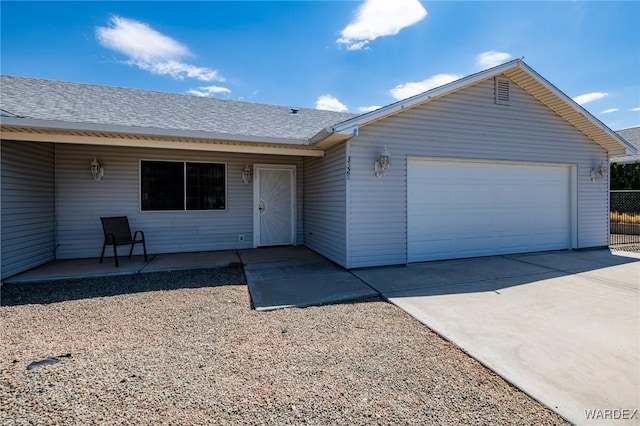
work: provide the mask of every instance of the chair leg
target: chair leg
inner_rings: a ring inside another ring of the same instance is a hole
[[[130,250],[128,258],[131,259],[135,244],[135,241],[131,243]]]
[[[146,245],[144,240],[140,241],[137,242],[141,242],[143,246],[143,250],[145,263],[148,262],[147,252],[146,249]],[[129,255],[129,259],[131,259],[134,248],[135,243],[136,242],[132,243]]]
[[[134,239],[134,243],[132,244],[132,249],[133,251],[133,244],[137,243],[142,243],[143,247],[144,257],[145,262],[149,262],[148,261],[146,246],[145,236],[143,231],[136,231],[133,238]],[[140,235],[140,239],[138,239],[138,235]]]
[[[99,263],[103,264],[103,259],[105,251],[107,244],[106,239],[103,244],[102,250],[101,252],[100,261]]]
[[[113,244],[114,254],[115,262],[115,266],[118,267],[119,267],[118,257],[117,250],[117,245],[115,244]]]
[[[143,234],[142,239],[142,241],[144,256],[145,263],[148,262],[147,254],[146,243]]]

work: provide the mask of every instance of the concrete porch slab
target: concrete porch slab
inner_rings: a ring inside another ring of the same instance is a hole
[[[3,283],[31,283],[71,279],[92,278],[121,275],[132,275],[140,273],[146,273],[181,270],[219,268],[226,267],[233,263],[239,263],[240,259],[235,251],[214,251],[210,252],[198,252],[148,255],[148,262],[144,262],[144,256],[136,255],[130,259],[126,256],[119,256],[119,267],[116,267],[113,257],[106,257],[101,264],[98,258],[74,259],[56,260],[4,280]]]
[[[114,258],[104,258],[102,265],[97,258],[56,260],[3,280],[3,283],[11,284],[24,283],[33,283],[69,279],[92,278],[121,275],[131,275],[139,273],[145,266],[144,257],[135,255],[130,259],[126,256],[119,257],[119,267],[115,267]],[[149,261],[153,260],[154,255],[149,255]]]
[[[239,264],[240,258],[236,251],[213,251],[211,252],[202,252],[163,254],[155,255],[149,262],[140,272],[145,273],[181,270],[225,268],[232,264]]]

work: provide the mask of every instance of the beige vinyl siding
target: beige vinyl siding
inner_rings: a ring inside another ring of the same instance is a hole
[[[303,244],[302,174],[302,158],[292,157],[154,149],[58,144],[57,153],[57,196],[58,258],[78,258],[99,256],[102,244],[101,216],[128,215],[132,230],[142,229],[145,233],[149,253],[187,252],[251,248],[253,241],[253,183],[245,184],[242,179],[242,172],[246,164],[274,164],[295,165],[297,169],[297,244]],[[157,160],[226,163],[227,183],[226,210],[145,212],[140,211],[139,192],[139,160]],[[95,156],[104,168],[105,177],[100,181],[94,181],[89,171],[89,165]],[[244,235],[244,242],[239,242],[239,235]],[[138,246],[135,253],[142,252]]]
[[[1,212],[2,221],[1,225],[2,275],[3,279],[55,259],[55,203],[54,144],[7,141],[2,140],[0,148],[1,152],[1,195],[2,199]]]
[[[407,173],[407,157],[412,157],[490,160],[573,165],[577,165],[577,248],[608,245],[608,179],[590,181],[590,169],[602,161],[608,160],[606,151],[556,114],[516,85],[511,82],[511,104],[507,106],[494,104],[494,83],[492,79],[360,128],[360,134],[350,141],[351,171],[349,208],[350,216],[348,241],[350,245],[349,267],[357,267],[405,263],[407,259],[406,179]],[[391,164],[386,176],[379,179],[374,176],[373,163],[386,145],[391,155]]]
[[[305,245],[342,266],[346,266],[346,160],[346,144],[342,144],[327,151],[324,158],[305,158],[305,186],[304,203]]]

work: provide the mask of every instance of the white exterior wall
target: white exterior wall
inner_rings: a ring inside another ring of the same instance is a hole
[[[304,210],[305,238],[304,242],[306,246],[342,266],[346,266],[346,198],[346,181],[347,163],[346,144],[343,143],[326,151],[324,158],[306,158],[304,164],[305,173]]]
[[[99,257],[102,245],[103,235],[100,220],[101,216],[127,215],[133,231],[144,230],[149,253],[186,252],[251,248],[253,243],[253,183],[245,184],[241,176],[245,164],[270,164],[295,165],[297,169],[296,197],[297,217],[297,244],[303,244],[302,157],[292,157],[155,149],[59,144],[57,148],[56,166],[57,184],[57,214],[58,246],[57,259]],[[194,161],[199,162],[222,162],[227,164],[227,209],[223,211],[178,211],[156,212],[140,211],[139,176],[140,160]],[[96,157],[104,169],[105,177],[100,181],[95,181],[89,171],[90,162]],[[142,248],[137,244],[135,253],[141,253]],[[239,242],[239,235],[244,235],[244,242]],[[112,256],[108,248],[106,254]]]
[[[0,146],[1,154],[1,251],[1,278],[3,279],[55,259],[55,206],[54,145],[42,143],[2,141]]]
[[[349,255],[347,261],[348,268],[407,263],[407,157],[454,158],[575,165],[577,169],[576,183],[577,199],[576,249],[608,245],[608,179],[591,182],[590,169],[608,158],[606,151],[515,84],[511,83],[511,106],[495,105],[494,100],[494,81],[492,79],[395,115],[361,128],[358,136],[350,140],[351,178],[347,183],[351,195],[348,204]],[[386,145],[391,155],[391,166],[385,177],[375,178],[373,164]]]

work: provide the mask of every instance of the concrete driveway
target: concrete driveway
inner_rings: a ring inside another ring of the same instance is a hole
[[[502,377],[575,424],[640,424],[640,341],[640,257],[616,255],[607,250],[552,252],[413,264],[409,266],[373,268],[351,272],[376,289],[387,299],[458,346]]]

